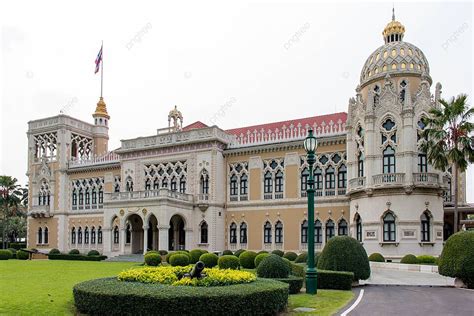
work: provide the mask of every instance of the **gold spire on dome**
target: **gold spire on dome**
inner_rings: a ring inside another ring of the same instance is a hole
[[[392,12],[392,21],[387,24],[382,34],[386,43],[388,43],[402,40],[405,32],[405,28],[400,22],[395,20],[395,12],[393,7]]]
[[[95,112],[93,115],[93,117],[104,117],[108,119],[111,117],[108,114],[105,102],[104,103],[103,97],[100,97],[100,98],[97,104]]]

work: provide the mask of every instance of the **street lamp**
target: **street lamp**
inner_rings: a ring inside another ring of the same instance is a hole
[[[317,146],[317,141],[313,134],[313,130],[309,128],[308,135],[304,141],[304,148],[307,153],[307,160],[309,167],[309,178],[307,182],[308,213],[308,254],[306,276],[306,294],[317,294],[317,271],[315,267],[314,248],[314,225],[315,221],[314,216],[314,187],[313,166],[315,162],[315,153]]]

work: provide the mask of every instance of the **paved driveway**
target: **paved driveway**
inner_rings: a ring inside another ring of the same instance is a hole
[[[382,285],[395,285],[440,286],[454,286],[454,278],[445,277],[438,274],[439,273],[418,272],[406,271],[383,269],[372,269],[371,273],[371,277],[367,280],[361,282],[361,284]]]
[[[346,315],[352,316],[361,315],[401,315],[405,316],[414,315],[419,316],[428,315],[432,316],[437,315],[441,315],[445,316],[452,315],[460,316],[467,315],[471,316],[474,315],[474,291],[462,289],[443,287],[426,287],[404,286],[375,286],[369,285],[357,289],[356,298],[363,288],[364,293],[358,305],[350,312]]]

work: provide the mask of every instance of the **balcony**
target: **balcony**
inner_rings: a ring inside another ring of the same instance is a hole
[[[376,175],[373,176],[373,182],[375,186],[379,186],[387,184],[392,185],[402,185],[404,182],[405,173],[387,173],[386,174],[382,174]]]
[[[413,176],[413,180],[416,185],[429,186],[437,186],[439,177],[438,174],[434,173],[414,173]]]
[[[357,177],[359,178],[354,178],[349,180],[349,188],[351,191],[355,190],[359,190],[364,188],[366,183],[366,178],[364,177]]]
[[[154,199],[167,198],[189,202],[193,202],[193,195],[170,190],[163,188],[158,190],[133,191],[129,192],[121,192],[105,193],[106,200],[111,202],[116,201],[124,201],[144,199]]]
[[[208,194],[202,193],[204,194],[198,194],[197,196],[197,200],[196,202],[201,211],[206,211],[209,206],[210,195]]]
[[[35,218],[45,218],[53,216],[50,213],[50,205],[33,205],[31,209],[28,211],[27,215],[32,217]]]

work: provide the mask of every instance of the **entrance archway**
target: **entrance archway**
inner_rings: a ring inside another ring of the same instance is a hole
[[[158,221],[157,223],[157,219],[154,214],[150,215],[150,216],[148,220],[147,241],[148,249],[146,250],[158,250],[159,244],[158,235],[159,237],[159,232],[157,227]]]
[[[169,238],[169,250],[184,250],[185,248],[185,232],[184,228],[185,224],[183,218],[179,215],[175,215],[170,219]]]
[[[126,227],[130,227],[130,249],[132,254],[143,253],[144,233],[143,228],[143,221],[141,217],[137,214],[133,214],[127,219]]]

